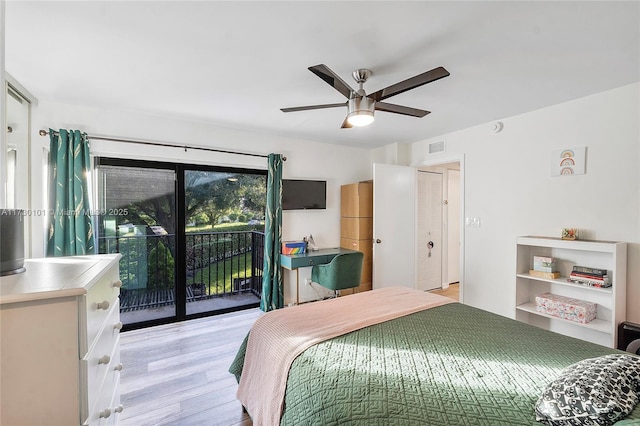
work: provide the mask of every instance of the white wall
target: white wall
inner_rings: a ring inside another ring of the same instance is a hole
[[[490,123],[412,144],[412,164],[434,159],[438,156],[464,155],[464,217],[480,217],[480,228],[465,228],[465,262],[464,279],[465,303],[508,316],[513,316],[514,308],[515,238],[522,235],[560,236],[562,227],[577,227],[585,238],[628,242],[627,293],[627,319],[640,324],[640,83],[631,85],[521,115],[503,119],[504,129],[498,133],[492,133]],[[586,175],[550,177],[550,155],[553,150],[587,146]],[[442,154],[428,155],[428,143],[444,139],[448,150]]]
[[[340,185],[371,178],[370,154],[368,150],[313,142],[219,127],[207,122],[175,119],[122,110],[110,110],[68,105],[41,101],[32,112],[32,166],[33,174],[32,209],[45,208],[43,201],[42,173],[43,149],[48,147],[49,138],[37,135],[39,129],[79,129],[91,135],[95,135],[202,146],[262,154],[274,152],[287,156],[283,171],[284,178],[327,179],[327,209],[315,211],[284,211],[283,216],[283,240],[301,239],[312,232],[318,247],[339,247],[340,227]],[[162,148],[96,140],[91,143],[91,151],[94,155],[244,167],[266,170],[266,158],[261,158],[215,153],[177,148]],[[44,244],[43,220],[35,220],[32,240],[33,257],[42,257]],[[293,274],[285,274],[285,298],[295,297],[291,280]]]
[[[371,163],[377,163],[399,165],[409,165],[411,158],[411,147],[409,144],[399,143],[396,142],[377,148],[371,150]]]
[[[0,155],[0,208],[6,207],[6,182],[7,184],[6,157],[7,147],[6,134],[5,130],[7,125],[4,107],[6,103],[5,61],[5,2],[0,0],[0,130]]]

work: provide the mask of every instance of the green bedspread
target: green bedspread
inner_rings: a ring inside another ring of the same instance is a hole
[[[287,383],[282,425],[540,425],[535,421],[534,406],[545,385],[555,378],[563,368],[580,360],[619,351],[554,333],[458,303],[430,309],[356,331],[313,346],[301,354],[292,364]],[[640,406],[622,424],[640,424]],[[242,349],[230,371],[239,377],[243,356]]]

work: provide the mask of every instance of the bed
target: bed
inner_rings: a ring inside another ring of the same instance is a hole
[[[615,392],[629,388],[626,413],[606,411],[609,421],[590,423],[557,422],[548,424],[593,424],[640,425],[640,407],[635,406],[640,388],[640,359],[630,354],[554,333],[456,302],[447,298],[404,288],[388,288],[272,311],[260,317],[243,343],[230,370],[239,381],[238,398],[253,419],[254,425],[338,425],[541,425],[536,420],[536,408],[565,409],[549,396],[556,395],[558,381],[587,361],[592,372],[593,362],[614,357],[625,362],[625,371],[631,371],[630,382],[607,384]],[[572,403],[574,413],[578,408]]]

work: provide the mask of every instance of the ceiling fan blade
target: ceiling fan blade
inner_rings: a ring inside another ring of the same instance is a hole
[[[343,129],[350,128],[354,127],[347,121],[347,118],[345,118],[344,123],[343,121],[341,128]]]
[[[351,94],[354,90],[334,72],[330,68],[323,64],[320,64],[307,68],[312,72],[333,87],[347,98],[351,98]]]
[[[281,111],[286,112],[291,112],[311,110],[322,109],[326,108],[343,107],[347,105],[346,101],[342,103],[326,104],[306,106],[296,107],[285,108],[281,108]]]
[[[367,96],[377,102],[429,83],[448,76],[451,74],[443,67],[436,68],[385,88],[368,95]]]
[[[423,117],[431,112],[429,111],[413,108],[382,102],[376,102],[375,107],[376,110],[410,116],[417,117]]]

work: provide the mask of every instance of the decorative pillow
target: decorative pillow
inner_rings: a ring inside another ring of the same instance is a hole
[[[560,377],[547,386],[535,405],[536,420],[551,426],[589,425],[608,426],[628,415],[640,400],[640,358],[631,355],[619,354],[611,354],[578,362],[564,369],[561,373]]]

